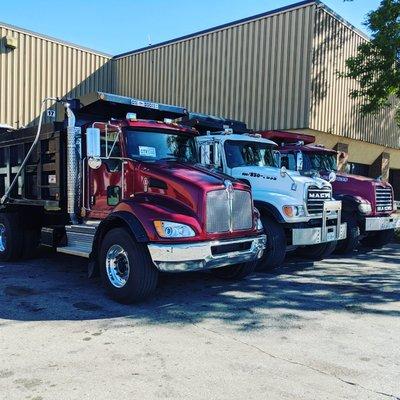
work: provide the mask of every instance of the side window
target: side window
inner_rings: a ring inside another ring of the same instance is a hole
[[[111,159],[103,160],[109,172],[120,172],[122,166],[121,161],[115,158],[121,157],[121,151],[120,142],[118,136],[118,132],[108,132],[107,138],[105,132],[101,132],[100,142],[101,146],[101,157],[111,157]]]
[[[106,136],[105,132],[101,132],[101,156],[104,157],[121,157],[121,151],[120,144],[118,136],[118,132],[108,132],[108,135]]]
[[[291,154],[282,154],[281,157],[281,166],[285,166],[288,170],[296,170],[296,162],[295,155]]]

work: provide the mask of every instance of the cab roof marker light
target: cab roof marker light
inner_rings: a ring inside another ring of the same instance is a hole
[[[132,121],[136,121],[137,119],[137,114],[135,113],[129,112],[131,113],[127,113],[126,115],[126,119]]]

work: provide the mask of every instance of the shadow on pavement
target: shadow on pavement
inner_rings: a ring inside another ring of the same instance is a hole
[[[272,328],[296,327],[304,317],[304,311],[326,311],[381,314],[391,316],[400,316],[400,310],[389,305],[400,300],[400,279],[399,266],[400,245],[392,245],[387,248],[370,252],[360,251],[351,258],[334,257],[314,264],[290,257],[282,269],[269,273],[257,273],[241,282],[228,282],[219,280],[207,273],[197,273],[161,276],[156,295],[145,303],[127,306],[116,303],[106,297],[98,280],[87,280],[86,275],[86,261],[72,256],[58,255],[42,249],[37,259],[26,262],[0,265],[0,326],[8,324],[7,320],[19,321],[112,319],[120,317],[130,318],[132,323],[165,324],[192,324],[207,320],[222,320],[228,322],[234,329],[247,330],[260,328],[261,314],[268,317]],[[310,314],[310,318],[317,317]]]

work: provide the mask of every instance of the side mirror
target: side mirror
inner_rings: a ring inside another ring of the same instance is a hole
[[[336,173],[332,171],[329,173],[328,180],[331,183],[335,181],[336,179]]]
[[[86,133],[86,154],[88,158],[98,158],[101,156],[100,135],[100,129],[98,128],[87,128]]]
[[[296,170],[300,172],[301,171],[303,170],[303,157],[302,152],[298,152],[297,154],[296,161]]]
[[[281,177],[285,177],[287,174],[287,168],[284,166],[283,165],[280,169],[280,173]]]

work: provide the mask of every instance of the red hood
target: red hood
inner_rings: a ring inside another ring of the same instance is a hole
[[[392,187],[389,183],[377,180],[364,176],[341,173],[337,173],[337,179],[332,184],[334,194],[351,195],[369,201],[371,204],[373,211],[372,215],[379,215],[388,214],[388,212],[376,212],[376,188],[390,188],[392,192],[392,199],[393,197],[393,191]],[[320,174],[326,179],[326,173]]]
[[[165,162],[163,163],[139,163],[137,167],[137,171],[135,183],[135,194],[144,193],[165,196],[172,198],[182,203],[198,215],[203,215],[205,193],[210,191],[225,188],[224,182],[227,178],[233,182],[235,189],[240,189],[250,191],[247,185],[236,181],[225,175],[214,173],[201,167],[175,162]]]

